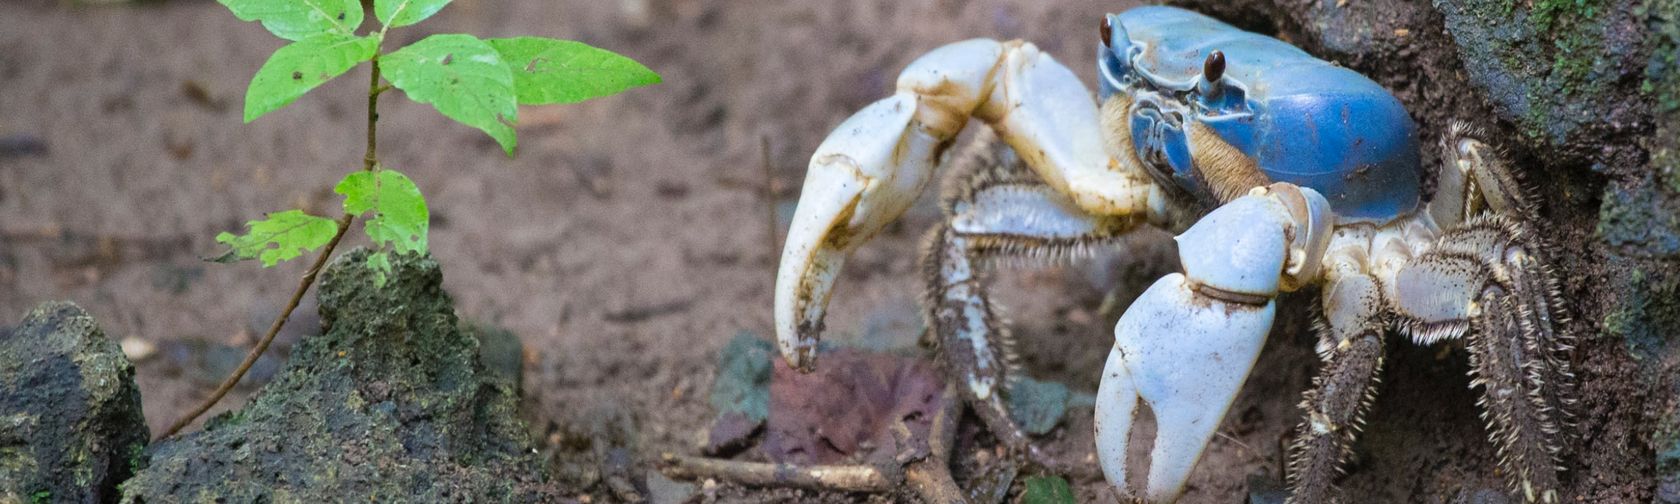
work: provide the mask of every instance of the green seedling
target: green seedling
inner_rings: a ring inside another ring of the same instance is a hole
[[[276,50],[254,75],[246,93],[242,118],[248,123],[289,105],[313,89],[365,63],[370,67],[365,157],[360,167],[345,175],[333,190],[343,196],[342,213],[337,219],[294,209],[271,213],[263,219],[248,222],[244,234],[224,232],[215,238],[230,249],[216,261],[259,260],[265,268],[315,252],[315,259],[289,303],[241,365],[205,402],[162,434],[170,437],[209,409],[236,384],[272,341],[354,220],[364,218],[363,230],[377,250],[367,261],[381,287],[390,271],[389,253],[426,253],[430,211],[421,191],[408,176],[379,162],[377,150],[378,97],[386,91],[398,90],[412,100],[431,105],[444,116],[487,133],[511,157],[517,145],[518,106],[574,103],[660,82],[659,75],[629,58],[579,42],[536,37],[482,39],[466,34],[437,34],[388,52],[384,44],[389,30],[419,23],[440,12],[451,0],[374,0],[371,7],[379,29],[361,31],[367,14],[360,0],[218,0],[241,20],[259,22],[271,33],[292,43]]]

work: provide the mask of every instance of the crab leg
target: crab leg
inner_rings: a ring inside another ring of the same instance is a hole
[[[949,145],[971,117],[988,123],[1004,141],[1023,154],[1027,164],[1047,185],[1067,195],[1081,210],[1098,215],[1143,214],[1149,203],[1149,184],[1140,167],[1111,166],[1098,130],[1098,112],[1091,94],[1071,71],[1027,43],[977,39],[940,47],[915,61],[899,77],[896,94],[868,106],[844,122],[818,148],[811,161],[800,204],[795,213],[778,272],[774,309],[779,350],[792,367],[808,371],[814,364],[815,344],[823,329],[823,316],[831,289],[845,255],[897,218],[918,196]]]
[[[1403,329],[1422,345],[1449,338],[1466,337],[1474,375],[1471,386],[1481,389],[1483,415],[1511,490],[1528,502],[1557,502],[1561,462],[1574,426],[1574,376],[1567,356],[1572,347],[1572,336],[1564,330],[1568,315],[1555,275],[1546,265],[1544,238],[1534,233],[1534,201],[1496,150],[1478,139],[1471,128],[1455,124],[1442,142],[1447,164],[1442,170],[1442,190],[1431,204],[1431,215],[1445,230],[1433,247],[1395,274],[1387,295]]]
[[[1176,501],[1188,476],[1252,368],[1272,324],[1280,282],[1306,253],[1322,251],[1300,248],[1316,241],[1309,209],[1328,208],[1317,192],[1287,186],[1288,191],[1258,189],[1215,210],[1177,237],[1185,273],[1165,276],[1142,294],[1121,317],[1115,329],[1116,338],[1098,393],[1095,418],[1098,455],[1107,480],[1127,494],[1127,453],[1140,400],[1154,412],[1156,429],[1143,496],[1154,503]]]
[[[1532,240],[1519,224],[1498,215],[1483,215],[1443,234],[1436,246],[1396,274],[1391,299],[1404,329],[1421,344],[1465,335],[1475,376],[1470,385],[1481,390],[1483,414],[1511,489],[1529,502],[1557,502],[1562,439],[1573,422],[1573,375],[1565,355],[1571,347],[1569,335],[1558,330],[1563,320],[1554,276],[1535,255]]]
[[[995,259],[1016,257],[1053,258],[1077,253],[1109,242],[1134,226],[1132,220],[1087,214],[1025,169],[1014,152],[983,131],[952,172],[945,192],[947,221],[930,232],[921,258],[927,290],[926,317],[935,336],[947,374],[991,432],[1006,445],[1016,449],[1028,448],[1027,438],[1008,414],[1004,393],[1014,368],[1013,338],[998,318],[987,291],[986,276]]]
[[[1334,480],[1339,477],[1357,434],[1363,427],[1363,416],[1370,406],[1383,362],[1386,307],[1377,278],[1356,272],[1357,266],[1336,269],[1323,292],[1324,323],[1320,327],[1318,353],[1323,362],[1312,389],[1307,392],[1301,405],[1307,416],[1297,430],[1295,442],[1290,451],[1290,469],[1288,477],[1291,490],[1289,502],[1302,504],[1340,502]]]

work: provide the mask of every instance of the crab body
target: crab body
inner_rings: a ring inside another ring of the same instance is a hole
[[[1443,135],[1436,195],[1421,205],[1418,132],[1400,102],[1375,82],[1269,37],[1248,33],[1199,14],[1170,7],[1144,7],[1104,18],[1098,43],[1099,93],[1095,97],[1071,71],[1027,42],[976,39],[943,46],[919,58],[900,74],[895,93],[859,111],[839,126],[814,152],[779,266],[774,307],[779,352],[794,369],[812,369],[829,294],[847,255],[903,213],[923,190],[970,118],[989,126],[946,177],[945,220],[929,233],[922,258],[926,316],[941,362],[971,408],[1001,442],[1030,458],[1037,453],[1007,412],[1013,341],[987,292],[987,276],[997,257],[1063,257],[1096,247],[1123,247],[1119,237],[1141,225],[1176,231],[1182,272],[1164,276],[1137,298],[1118,321],[1095,407],[1097,457],[1115,490],[1159,502],[1174,501],[1247,377],[1272,326],[1279,293],[1318,286],[1320,372],[1301,404],[1305,416],[1290,452],[1293,501],[1328,502],[1340,495],[1334,483],[1374,393],[1390,328],[1421,344],[1464,339],[1490,432],[1510,487],[1531,502],[1555,502],[1572,406],[1567,316],[1532,220],[1533,207],[1498,152],[1458,125]],[[1146,476],[1127,464],[1135,417],[1143,406],[1154,413],[1156,428]]]
[[[1131,144],[1159,182],[1168,181],[1205,204],[1217,203],[1208,174],[1199,172],[1193,160],[1195,150],[1210,150],[1216,138],[1194,138],[1208,133],[1253,161],[1252,168],[1269,181],[1312,188],[1328,199],[1339,218],[1383,222],[1411,213],[1419,203],[1421,169],[1416,127],[1400,102],[1384,88],[1363,75],[1312,56],[1280,40],[1241,30],[1208,17],[1171,7],[1140,7],[1115,16],[1110,41],[1099,52],[1099,91],[1102,101],[1117,95],[1132,97]],[[1225,70],[1210,81],[1203,67],[1215,50],[1221,53]],[[1205,131],[1192,131],[1196,124],[1207,127]]]

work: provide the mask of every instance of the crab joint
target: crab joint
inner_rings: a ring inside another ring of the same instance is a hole
[[[1198,294],[1216,300],[1234,304],[1263,307],[1269,303],[1271,298],[1264,295],[1251,294],[1224,290],[1204,284],[1192,282],[1191,287]]]

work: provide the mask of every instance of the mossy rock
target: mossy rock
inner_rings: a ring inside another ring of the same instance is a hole
[[[0,331],[0,502],[114,502],[118,484],[131,475],[149,437],[132,366],[116,343],[106,338],[91,316],[72,303],[48,302],[30,312],[20,326],[10,332]]]
[[[286,370],[240,410],[211,419],[203,430],[157,444],[150,450],[150,465],[124,486],[124,502],[224,501],[231,502],[543,502],[557,498],[517,412],[518,399],[509,382],[487,371],[480,362],[478,341],[460,327],[437,264],[428,257],[396,256],[387,283],[378,288],[366,263],[367,250],[356,250],[336,259],[321,276],[319,302],[324,334],[304,340],[293,351]]]

